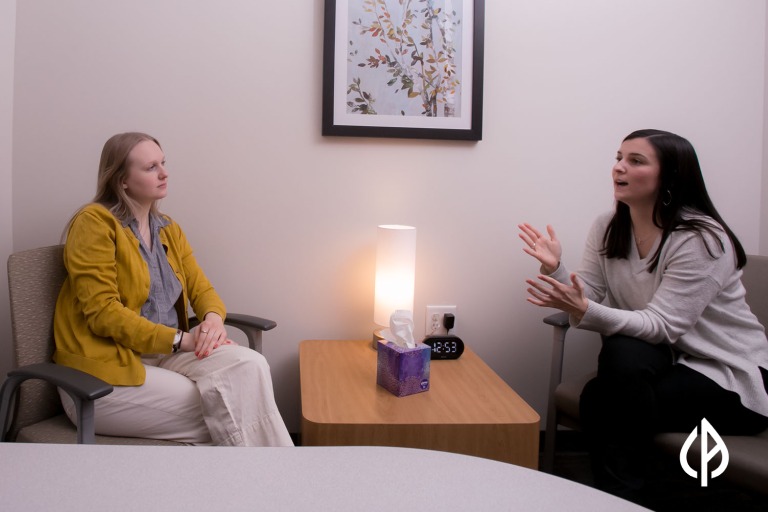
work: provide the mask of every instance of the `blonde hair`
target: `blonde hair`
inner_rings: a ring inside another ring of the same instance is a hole
[[[130,167],[129,154],[136,145],[144,141],[151,141],[161,147],[159,142],[152,136],[139,132],[127,132],[112,136],[104,145],[100,159],[97,182],[97,191],[93,201],[104,206],[120,221],[124,222],[133,217],[133,211],[138,210],[135,201],[128,196],[123,186]],[[153,202],[150,213],[158,214],[157,203]]]
[[[157,139],[147,134],[139,132],[127,132],[114,135],[107,140],[103,146],[98,169],[96,194],[92,201],[105,207],[121,222],[125,223],[134,216],[133,212],[138,210],[137,204],[125,191],[123,184],[127,177],[130,165],[129,156],[134,147],[142,141],[151,141],[161,147]],[[61,241],[64,242],[72,222],[77,215],[82,210],[81,206],[66,225],[62,234]],[[159,214],[156,200],[151,206],[150,214]]]

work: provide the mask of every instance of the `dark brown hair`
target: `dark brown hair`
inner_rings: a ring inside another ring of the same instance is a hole
[[[648,267],[648,272],[653,272],[658,265],[661,249],[672,231],[694,231],[701,235],[706,232],[719,241],[719,236],[712,224],[700,218],[686,218],[684,211],[696,213],[709,217],[719,223],[731,241],[737,257],[737,268],[742,268],[746,263],[746,254],[738,239],[718,213],[707,192],[698,158],[692,144],[684,138],[669,132],[659,130],[647,129],[636,131],[628,135],[624,141],[640,138],[647,140],[654,150],[660,166],[659,189],[653,211],[653,223],[662,230],[662,239]],[[607,227],[603,240],[603,254],[608,258],[626,259],[630,253],[632,232],[629,206],[617,200],[614,216]],[[711,256],[716,257],[712,249],[707,243],[707,250]],[[721,241],[720,249],[725,250]]]

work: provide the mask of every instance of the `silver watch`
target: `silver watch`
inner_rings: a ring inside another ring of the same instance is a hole
[[[181,343],[183,336],[183,331],[179,329],[178,329],[175,335],[172,346],[172,353],[176,353],[180,348]]]

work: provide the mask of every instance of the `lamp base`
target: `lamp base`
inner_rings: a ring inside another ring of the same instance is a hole
[[[378,344],[385,339],[382,333],[382,332],[386,329],[382,328],[380,329],[376,329],[373,331],[371,348],[374,350],[378,350]]]

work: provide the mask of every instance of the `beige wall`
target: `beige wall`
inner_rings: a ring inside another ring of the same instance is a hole
[[[764,121],[763,134],[763,146],[762,187],[761,206],[758,211],[761,219],[760,226],[760,235],[759,254],[768,254],[768,78],[764,82],[765,90],[763,108]],[[764,41],[766,46],[765,57],[765,71],[768,72],[768,37],[764,36]],[[766,10],[766,27],[768,27],[768,10]]]
[[[521,250],[515,227],[518,222],[553,223],[565,247],[564,261],[575,267],[591,220],[612,204],[609,170],[620,139],[635,128],[655,127],[680,132],[697,146],[713,199],[750,252],[759,248],[765,81],[765,3],[752,0],[622,0],[486,2],[484,140],[478,143],[320,137],[323,1],[194,3],[177,0],[93,1],[19,0],[17,10],[12,177],[2,171],[3,184],[13,180],[13,250],[56,243],[67,215],[93,195],[98,152],[107,136],[122,130],[144,130],[156,135],[164,145],[171,174],[170,196],[162,207],[182,223],[203,265],[232,310],[274,318],[280,326],[266,337],[265,353],[271,363],[278,402],[292,431],[299,427],[298,343],[309,338],[368,338],[371,331],[376,224],[404,223],[418,226],[416,329],[422,333],[426,304],[457,304],[457,328],[465,341],[544,416],[550,335],[539,319],[546,313],[525,303],[524,280],[538,268]],[[588,366],[597,348],[593,337],[577,333],[584,343],[574,350]]]
[[[7,273],[5,262],[12,249],[12,131],[15,29],[16,11],[16,0],[0,0],[0,7],[0,381],[4,378],[8,370],[12,368],[10,345],[10,321],[8,303]]]

